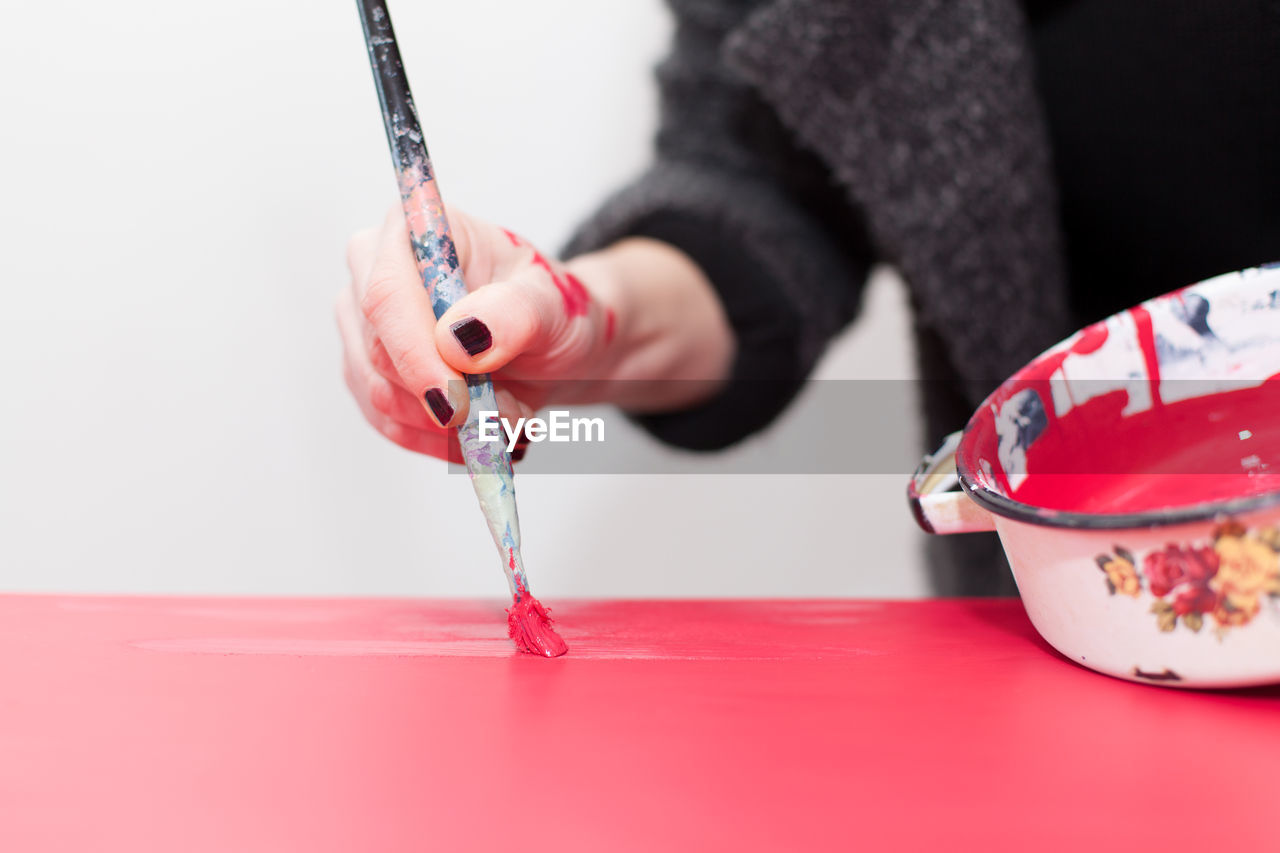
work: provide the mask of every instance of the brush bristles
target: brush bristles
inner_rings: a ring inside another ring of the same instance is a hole
[[[547,610],[537,599],[527,594],[515,600],[512,607],[507,610],[509,635],[520,651],[546,657],[557,657],[567,653],[568,646],[552,627],[552,621]]]

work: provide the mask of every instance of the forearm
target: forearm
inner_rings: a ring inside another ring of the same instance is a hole
[[[567,266],[614,315],[612,334],[601,362],[608,381],[600,386],[598,397],[636,412],[660,412],[692,406],[712,396],[726,382],[735,354],[735,337],[714,287],[699,267],[684,253],[666,243],[646,238],[625,238],[606,248],[574,258]]]

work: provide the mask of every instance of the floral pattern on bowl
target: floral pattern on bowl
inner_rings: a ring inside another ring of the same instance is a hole
[[[1145,587],[1155,599],[1151,608],[1160,631],[1171,632],[1180,624],[1197,633],[1210,618],[1220,639],[1229,630],[1247,625],[1258,615],[1265,600],[1280,601],[1280,525],[1251,530],[1230,519],[1215,528],[1209,545],[1168,543],[1164,548],[1148,552],[1139,563],[1132,552],[1120,546],[1095,558],[1110,593],[1138,598]]]

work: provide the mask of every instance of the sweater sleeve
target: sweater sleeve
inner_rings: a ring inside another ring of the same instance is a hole
[[[830,339],[853,318],[873,256],[863,223],[821,160],[800,148],[764,101],[723,62],[721,51],[725,39],[744,16],[739,4],[723,0],[670,0],[677,22],[672,53],[659,67],[660,121],[653,164],[635,181],[611,197],[573,236],[565,251],[566,257],[594,250],[628,236],[647,236],[675,246],[697,263],[717,290],[738,343],[729,382],[715,397],[689,410],[636,417],[639,423],[658,438],[684,448],[702,450],[723,448],[767,426],[792,401]]]

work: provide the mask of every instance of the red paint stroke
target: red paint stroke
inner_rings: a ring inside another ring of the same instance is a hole
[[[546,271],[557,289],[560,293],[566,314],[571,317],[587,315],[589,300],[589,295],[582,283],[572,273],[566,273],[564,279],[559,276],[545,257],[535,249],[533,263]]]
[[[614,337],[616,329],[616,315],[612,309],[606,309],[605,321],[604,340],[606,344],[611,343]]]
[[[557,286],[560,286],[556,275],[546,258],[539,252],[535,250],[533,260],[534,264],[544,269],[553,280],[557,282]]]
[[[1084,327],[1069,345],[1064,345],[1051,352],[1043,354],[1014,375],[1010,380],[1003,383],[992,395],[988,405],[984,405],[975,415],[975,422],[990,434],[995,435],[995,412],[1015,394],[1029,387],[1036,390],[1043,401],[1052,400],[1051,384],[1060,373],[1067,357],[1093,354],[1106,343],[1110,332],[1104,320]],[[1020,490],[1013,489],[1002,467],[997,467],[993,472],[997,486],[1009,494],[1021,494]],[[1058,418],[1052,406],[1045,406],[1051,431],[1057,428]],[[1044,441],[1043,437],[1036,442],[1038,448]]]
[[[567,644],[553,629],[548,609],[531,595],[518,575],[516,579],[517,590],[512,607],[508,609],[508,633],[519,651],[550,658],[564,655],[568,650]],[[509,567],[515,571],[514,550],[509,547]]]
[[[518,246],[522,245],[521,238],[512,232],[504,228],[499,229],[504,233],[513,246]]]
[[[565,277],[569,294],[574,303],[571,308],[566,302],[566,311],[571,316],[583,316],[587,315],[590,298],[588,291],[578,278],[574,274],[566,272]]]
[[[1064,347],[1054,352],[1044,354],[1018,373],[1018,377],[1029,381],[1046,382],[1053,379],[1054,375],[1061,369],[1066,359],[1072,355],[1086,355],[1097,351],[1104,345],[1110,333],[1104,321],[1084,327],[1069,347]],[[1002,401],[1012,394],[1006,394],[998,402]],[[1001,393],[1007,389],[1001,388]]]
[[[1081,330],[1076,341],[1072,345],[1070,349],[1071,353],[1079,355],[1091,354],[1099,350],[1106,342],[1109,336],[1109,330],[1105,323],[1098,322],[1087,326]]]
[[[1162,405],[1159,389],[1160,383],[1160,372],[1155,342],[1153,323],[1150,313],[1145,307],[1140,305],[1130,309],[1130,313],[1135,323],[1138,343],[1142,351],[1147,370],[1148,379],[1153,406],[1158,407]]]

